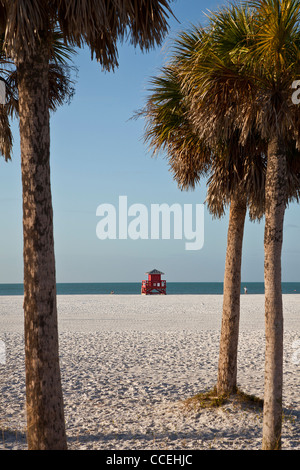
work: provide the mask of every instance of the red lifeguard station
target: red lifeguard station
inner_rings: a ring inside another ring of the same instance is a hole
[[[161,275],[165,274],[164,273],[157,270],[158,269],[154,269],[151,271],[145,273],[148,274],[148,280],[142,280],[141,294],[145,295],[149,295],[158,294],[166,295],[166,281],[161,279]]]

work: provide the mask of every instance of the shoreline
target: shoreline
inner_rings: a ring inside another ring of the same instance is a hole
[[[141,295],[142,282],[122,282],[86,283],[57,283],[56,288],[58,296],[63,295],[111,295],[112,292],[115,295]],[[173,282],[167,281],[167,295],[223,295],[223,282]],[[8,284],[0,284],[0,297],[5,296],[24,295],[23,284]],[[245,286],[248,290],[248,294],[265,294],[264,286],[264,282],[241,282],[240,294],[243,295]],[[300,293],[300,282],[282,282],[282,291],[283,295]]]

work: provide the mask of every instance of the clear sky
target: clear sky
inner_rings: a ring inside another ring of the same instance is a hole
[[[119,49],[119,68],[113,73],[104,73],[96,62],[91,62],[89,49],[79,51],[74,61],[79,70],[76,79],[76,92],[71,104],[60,108],[51,118],[51,169],[57,277],[57,282],[138,282],[142,280],[146,271],[156,268],[165,272],[167,281],[223,281],[227,236],[228,214],[221,220],[213,220],[205,207],[204,220],[204,247],[198,251],[185,251],[185,240],[99,240],[96,235],[96,227],[99,219],[96,215],[97,206],[106,203],[113,204],[118,211],[119,196],[127,196],[128,205],[139,203],[150,209],[151,204],[191,204],[195,206],[204,202],[206,193],[205,180],[195,191],[181,192],[174,181],[163,156],[153,159],[143,143],[143,120],[130,120],[134,113],[144,105],[150,77],[158,74],[166,59],[168,48],[177,32],[187,29],[191,23],[205,23],[205,11],[214,9],[223,2],[196,0],[178,0],[173,3],[173,11],[180,23],[170,19],[170,32],[163,46],[145,54],[125,43]],[[17,283],[23,281],[22,234],[22,198],[18,123],[12,123],[14,137],[13,161],[7,163],[0,159],[0,283]],[[251,223],[247,221],[245,229],[242,274],[242,282],[263,281],[263,235],[264,223]],[[299,281],[300,249],[298,245],[300,232],[300,207],[294,204],[286,212],[283,255],[283,281]]]

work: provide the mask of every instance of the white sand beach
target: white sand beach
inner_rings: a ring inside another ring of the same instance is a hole
[[[262,436],[262,411],[231,403],[217,409],[189,409],[184,403],[185,399],[212,388],[216,382],[222,306],[222,296],[200,295],[141,296],[136,295],[86,295],[82,296],[58,296],[58,308],[61,368],[69,449],[177,449],[260,449]],[[25,388],[24,368],[22,296],[6,297],[0,297],[0,340],[5,344],[6,364],[0,364],[0,449],[26,449]],[[300,295],[284,295],[285,328],[283,450],[300,449],[300,407],[299,384],[300,360]],[[264,295],[242,295],[239,351],[238,382],[241,390],[262,398],[264,375]]]

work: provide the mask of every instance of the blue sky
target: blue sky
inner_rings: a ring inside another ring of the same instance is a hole
[[[152,158],[143,142],[143,120],[130,120],[135,111],[144,105],[150,77],[159,73],[159,68],[164,64],[169,47],[178,31],[187,29],[191,23],[205,23],[204,11],[215,9],[220,2],[209,2],[194,0],[177,0],[173,5],[173,10],[180,23],[170,19],[170,32],[163,46],[145,54],[127,44],[119,47],[119,68],[113,73],[104,73],[96,62],[91,62],[89,49],[79,51],[74,61],[78,69],[76,81],[76,92],[71,104],[60,108],[51,118],[51,169],[57,278],[57,282],[140,282],[144,277],[144,272],[156,267],[164,272],[168,281],[223,281],[227,236],[228,214],[221,220],[213,220],[205,208],[204,245],[200,251],[185,251],[185,240],[99,240],[96,235],[97,218],[96,209],[102,203],[112,203],[118,208],[118,196],[127,195],[128,204],[141,203],[150,209],[150,204],[202,204],[205,199],[206,189],[204,181],[195,191],[181,192],[173,180],[164,157]],[[22,196],[18,123],[14,121],[12,125],[14,136],[13,161],[8,163],[0,159],[0,283],[22,283],[23,273],[22,244]],[[300,250],[298,243],[300,232],[299,205],[292,205],[286,212],[283,254],[283,281],[299,281]],[[242,282],[263,281],[263,224],[246,222],[242,271]]]

